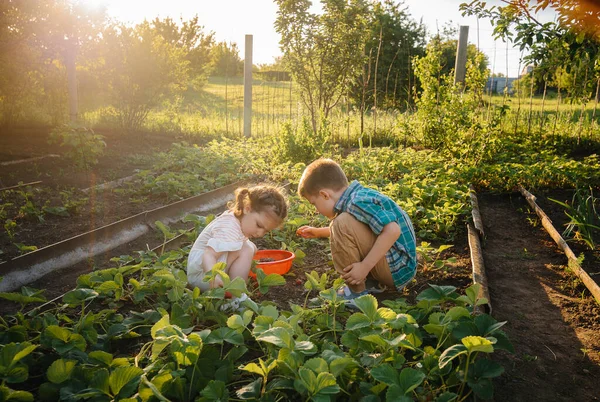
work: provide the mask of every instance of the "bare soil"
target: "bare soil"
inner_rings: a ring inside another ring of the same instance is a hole
[[[600,308],[578,280],[566,268],[567,260],[541,226],[520,194],[497,195],[481,194],[479,202],[487,237],[483,245],[484,259],[488,278],[493,316],[500,321],[508,321],[504,328],[515,348],[515,354],[500,352],[494,355],[505,367],[505,373],[495,381],[497,401],[598,401],[600,392],[596,382],[600,375]],[[166,150],[178,138],[155,136],[129,136],[116,133],[104,133],[108,147],[98,166],[91,172],[77,172],[62,158],[41,159],[32,164],[0,166],[0,185],[7,186],[41,179],[49,192],[69,187],[83,188],[131,175],[135,170],[151,166],[151,158],[129,158],[133,155],[147,155]],[[94,201],[104,212],[100,215],[82,214],[81,219],[48,217],[45,223],[22,221],[27,242],[44,245],[53,243],[97,227],[157,206],[153,204],[138,204],[112,199],[106,192]],[[430,283],[455,286],[462,291],[471,284],[471,271],[466,233],[457,235],[453,248],[443,253],[442,258],[457,257],[457,262],[450,267],[437,270],[421,267],[414,282],[409,285],[401,296],[411,301]],[[256,301],[270,300],[287,309],[290,303],[303,304],[308,296],[304,288],[305,272],[332,273],[328,255],[317,245],[308,250],[303,266],[294,266],[286,276],[287,284],[273,289]],[[48,129],[18,129],[0,133],[0,162],[63,152],[60,147],[47,145]],[[49,275],[30,286],[46,289],[45,295],[49,300],[71,290],[79,273],[108,264],[108,254]],[[545,199],[549,196],[570,201],[570,192],[554,192],[550,194],[536,194],[538,202],[555,223],[555,227],[561,232],[565,222],[564,212]],[[600,265],[597,253],[587,252],[579,245],[571,244],[576,254],[587,253],[583,267],[598,281]],[[113,257],[149,247],[142,241],[136,241],[111,251]],[[381,300],[397,298],[398,293],[387,292],[377,296]],[[0,311],[4,315],[8,307],[5,302]]]
[[[536,220],[535,214],[531,215],[525,200],[520,194],[505,195],[483,195],[479,197],[482,217],[487,237],[483,249],[485,265],[488,279],[493,316],[500,321],[508,321],[505,329],[515,347],[515,354],[499,353],[498,359],[506,369],[505,374],[496,381],[496,401],[594,401],[599,395],[597,381],[600,375],[600,306],[585,292],[584,288],[566,268],[567,259]]]
[[[2,226],[8,218],[16,222],[12,239],[5,230],[0,230],[0,261],[7,261],[21,254],[15,244],[19,243],[40,248],[114,222],[144,211],[165,205],[167,201],[160,198],[149,198],[142,200],[132,200],[125,194],[111,190],[92,190],[84,194],[82,190],[132,175],[138,171],[152,168],[152,155],[167,151],[172,143],[181,140],[175,137],[144,134],[126,134],[119,132],[103,132],[107,146],[104,154],[93,169],[87,170],[75,167],[71,161],[64,157],[64,148],[48,144],[49,128],[14,128],[0,133],[0,163],[54,155],[59,157],[49,157],[26,162],[4,165],[0,165],[0,188],[41,181],[36,185],[0,192],[0,215]],[[34,213],[25,213],[18,211],[25,203],[25,197],[29,197],[38,212],[46,205],[52,207],[64,206],[68,203],[78,203],[70,211],[70,216],[62,216],[44,213],[41,219]],[[6,216],[1,215],[3,205],[7,205],[4,209]]]

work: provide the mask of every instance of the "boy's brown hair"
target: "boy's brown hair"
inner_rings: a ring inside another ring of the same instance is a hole
[[[345,174],[339,165],[331,159],[322,158],[313,162],[307,166],[303,173],[298,186],[298,195],[305,198],[309,196],[316,196],[321,189],[329,189],[337,191],[348,186],[348,181]]]

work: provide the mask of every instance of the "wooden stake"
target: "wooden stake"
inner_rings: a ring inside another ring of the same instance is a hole
[[[469,193],[472,207],[472,212],[473,222],[475,227],[479,233],[481,239],[484,239],[485,237],[484,229],[479,209],[478,202],[475,189],[471,184],[469,188],[470,189]]]
[[[42,183],[42,181],[36,181],[34,182],[27,183],[1,188],[0,187],[0,191],[4,191],[22,187],[31,186],[36,185]]]
[[[551,220],[537,204],[535,201],[536,197],[530,193],[523,187],[519,184],[519,190],[526,199],[529,204],[535,211],[542,222],[543,226],[555,242],[568,258],[568,266],[570,270],[574,272],[587,288],[595,299],[598,304],[600,304],[600,287],[581,267],[575,255],[566,242],[554,227]]]
[[[487,305],[479,306],[476,307],[477,310],[491,314],[492,309],[484,263],[480,242],[480,239],[477,232],[471,223],[467,224],[468,232],[468,239],[470,251],[470,255],[472,266],[473,283],[481,285],[478,296],[478,297],[487,299],[488,303]]]

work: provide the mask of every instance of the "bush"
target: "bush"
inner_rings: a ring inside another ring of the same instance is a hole
[[[78,127],[67,125],[63,125],[54,129],[50,134],[48,142],[52,144],[60,142],[60,146],[65,146],[67,149],[65,156],[73,161],[77,167],[87,169],[98,163],[98,157],[103,154],[106,144],[102,135],[95,134],[93,130],[83,127]]]

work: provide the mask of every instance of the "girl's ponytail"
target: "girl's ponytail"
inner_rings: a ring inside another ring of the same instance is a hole
[[[244,211],[244,207],[247,199],[249,195],[249,188],[239,188],[235,190],[235,202],[232,202],[228,205],[233,212],[235,216],[239,218],[243,215]]]

